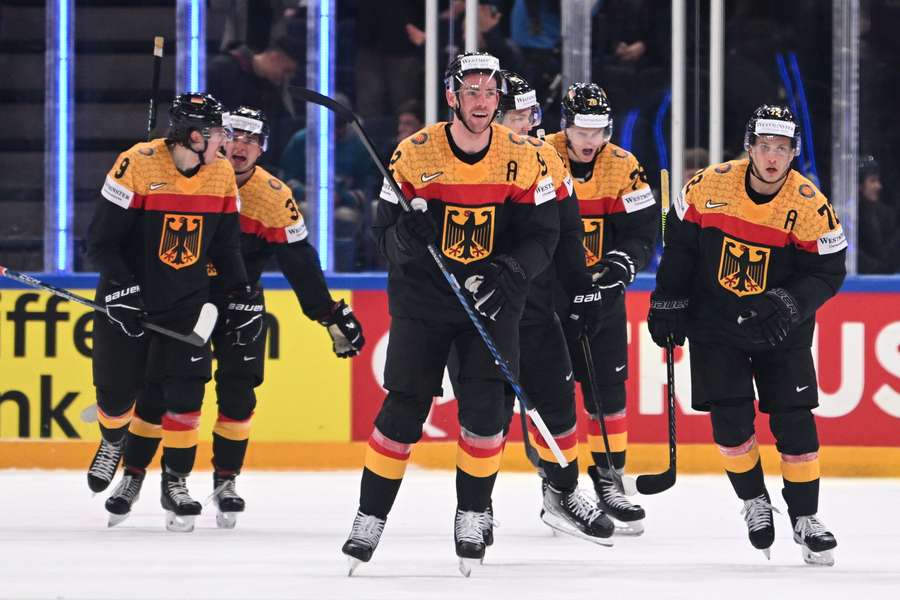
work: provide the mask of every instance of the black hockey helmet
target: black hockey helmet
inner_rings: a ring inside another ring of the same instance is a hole
[[[169,113],[170,119],[168,139],[176,143],[190,147],[190,133],[195,130],[199,131],[203,137],[208,139],[211,127],[224,127],[223,118],[223,107],[211,94],[199,92],[190,92],[177,95],[173,101]]]
[[[267,143],[270,132],[270,127],[266,116],[263,111],[245,106],[241,106],[235,110],[225,114],[223,122],[226,126],[235,131],[240,131],[257,135],[259,139],[260,148],[264,151],[267,149]]]
[[[445,71],[444,78],[445,89],[457,94],[463,81],[464,76],[473,73],[482,73],[494,78],[497,83],[498,91],[502,94],[506,94],[506,83],[501,73],[499,60],[488,52],[468,52],[459,55],[450,63]]]
[[[758,136],[765,135],[781,136],[791,138],[791,146],[794,150],[794,156],[800,155],[801,141],[800,129],[792,112],[789,107],[776,105],[762,105],[756,109],[747,124],[744,139],[744,149],[748,150],[756,143]]]
[[[505,112],[532,108],[532,127],[540,126],[542,115],[541,106],[537,99],[536,92],[524,77],[512,71],[502,70],[501,72],[506,84],[506,92],[501,96],[496,119],[502,120]]]
[[[605,130],[604,136],[607,143],[611,137],[613,129],[613,119],[611,113],[611,107],[605,92],[597,83],[578,82],[569,86],[562,103],[561,130],[574,126],[589,128],[600,128]]]

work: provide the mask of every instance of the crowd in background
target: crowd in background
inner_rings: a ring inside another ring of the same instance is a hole
[[[795,105],[803,119],[805,151],[794,165],[829,193],[831,165],[831,6],[814,0],[746,0],[726,4],[725,51],[725,159],[737,158],[742,152],[743,129],[754,106],[775,101]],[[284,1],[211,0],[210,9],[225,13],[225,31],[208,33],[220,40],[221,53],[208,59],[208,89],[228,108],[243,104],[264,109],[273,125],[269,149],[260,162],[288,181],[302,207],[305,199],[305,105],[293,100],[286,83],[305,84],[307,27],[304,2]],[[386,161],[396,143],[423,125],[425,4],[422,0],[337,0],[336,81],[338,99],[358,112]],[[613,142],[635,153],[649,174],[669,166],[668,132],[671,4],[649,0],[597,0],[592,15],[592,79],[607,90],[614,112]],[[895,81],[900,68],[900,5],[886,0],[863,2],[861,53],[858,249],[860,273],[894,273],[900,271],[900,225],[896,175],[900,161],[900,129],[893,125],[898,90]],[[499,57],[504,67],[522,74],[533,84],[543,105],[543,128],[548,134],[559,129],[559,99],[564,88],[561,76],[561,0],[480,0],[478,7],[478,47]],[[381,179],[357,138],[343,123],[335,124],[335,182],[334,205],[335,271],[381,270],[385,267],[368,234]],[[707,164],[708,66],[708,2],[687,0],[687,100],[685,178]],[[465,0],[440,0],[439,5],[439,69],[464,48]]]

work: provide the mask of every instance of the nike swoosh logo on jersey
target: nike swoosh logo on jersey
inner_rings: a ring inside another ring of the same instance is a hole
[[[197,357],[191,356],[190,358],[190,362],[194,363],[199,361],[203,359],[203,357],[201,356]]]
[[[256,358],[255,356],[243,356],[243,361],[246,362],[253,360],[257,359]]]
[[[432,174],[427,174],[423,173],[421,176],[421,181],[424,183],[430,182],[430,181],[435,179],[443,174],[444,173],[440,171]]]
[[[625,364],[615,367],[615,371],[617,372],[621,372],[626,366],[626,364]]]
[[[797,386],[796,387],[796,392],[800,393],[801,392],[805,390],[810,386],[808,385],[806,386],[801,386],[803,387]]]
[[[165,182],[160,182],[156,183],[150,183],[148,187],[152,191],[159,189],[167,185],[167,183]]]
[[[719,208],[725,206],[727,206],[728,203],[723,202],[719,203],[715,203],[710,199],[709,198],[704,206],[708,209],[712,209]]]
[[[566,382],[567,381],[571,380],[573,376],[573,372],[571,370],[570,372],[565,378]]]

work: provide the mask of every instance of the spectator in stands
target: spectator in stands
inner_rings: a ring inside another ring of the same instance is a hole
[[[538,98],[544,99],[544,114],[556,114],[551,106],[555,106],[554,99],[561,95],[561,84],[555,81],[561,72],[561,0],[516,0],[511,13],[511,39],[521,50],[523,59],[522,74],[534,87]],[[551,93],[551,85],[557,84],[553,89],[556,93]],[[546,123],[551,126],[551,130],[555,130],[552,123]]]
[[[272,127],[268,156],[278,157],[291,131],[285,124],[285,120],[293,114],[293,104],[287,91],[286,85],[305,62],[305,43],[292,37],[278,36],[263,52],[254,52],[249,46],[240,46],[227,53],[217,55],[210,60],[207,71],[207,91],[217,97],[226,109],[234,109],[241,105],[258,107],[268,115]],[[272,164],[264,156],[261,164],[266,167]]]
[[[333,200],[334,226],[335,271],[355,271],[360,269],[363,258],[360,252],[365,208],[368,204],[367,200],[373,196],[378,177],[367,152],[355,132],[348,127],[346,122],[337,120],[335,124],[334,162],[334,196]],[[293,135],[282,153],[280,163],[282,177],[292,189],[302,211],[306,214],[307,208],[305,189],[306,175],[306,152],[307,130],[304,128]],[[353,107],[346,95],[339,92],[334,95],[334,99],[345,106]]]
[[[858,212],[858,242],[857,265],[859,274],[881,274],[896,273],[900,264],[900,231],[896,228],[897,218],[895,210],[881,199],[883,188],[881,181],[879,165],[871,155],[860,158],[859,167]]]
[[[417,100],[410,100],[399,106],[396,112],[397,116],[397,134],[392,146],[396,147],[402,140],[416,132],[424,126],[424,115],[421,103]]]
[[[424,3],[419,0],[393,0],[389,2],[360,2],[357,7],[355,34],[356,49],[355,84],[357,105],[361,116],[383,116],[393,114],[393,107],[421,94],[423,65],[422,57],[424,40]]]
[[[709,153],[705,148],[697,147],[685,149],[683,161],[684,161],[683,168],[684,166],[682,181],[685,185],[696,173],[696,172],[709,166]]]

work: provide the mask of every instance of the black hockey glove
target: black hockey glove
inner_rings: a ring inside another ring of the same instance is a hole
[[[259,337],[263,330],[265,309],[261,290],[247,286],[230,292],[225,298],[223,314],[225,321],[224,327],[227,335],[234,334],[233,346],[245,346],[253,342]]]
[[[670,337],[674,345],[682,346],[686,338],[686,319],[689,302],[688,298],[666,298],[653,293],[651,297],[648,318],[648,327],[653,341],[659,346],[665,348]]]
[[[528,279],[520,264],[513,257],[506,255],[498,255],[488,262],[482,274],[472,275],[465,280],[464,288],[473,296],[475,310],[489,319],[494,320],[505,304],[513,299],[520,298],[524,299],[528,289]]]
[[[763,294],[752,296],[744,300],[745,309],[737,316],[737,324],[742,327],[752,342],[759,344],[766,343],[772,347],[776,346],[786,338],[794,324],[799,321],[799,306],[795,298],[783,288],[773,288]]]
[[[340,358],[347,358],[357,356],[365,344],[362,326],[353,313],[351,307],[341,300],[334,304],[331,314],[318,322],[325,327],[332,339],[334,353]]]
[[[612,250],[604,255],[594,268],[597,276],[596,281],[603,295],[603,307],[608,308],[614,304],[620,296],[624,294],[626,287],[634,281],[636,274],[635,264],[629,255],[619,250]]]
[[[427,245],[436,242],[438,235],[438,227],[427,210],[427,202],[421,198],[414,198],[411,202],[413,210],[405,211],[399,215],[396,225],[396,234],[400,244],[410,256],[421,256],[427,253]]]
[[[590,338],[596,334],[601,321],[603,302],[603,293],[597,283],[592,283],[572,296],[568,316],[563,324],[565,334],[567,338],[573,341],[579,340],[583,334]]]
[[[143,336],[145,332],[140,322],[145,313],[145,306],[142,298],[140,286],[135,283],[120,285],[111,283],[108,291],[104,296],[104,302],[109,321],[121,328],[125,335],[136,338]]]

